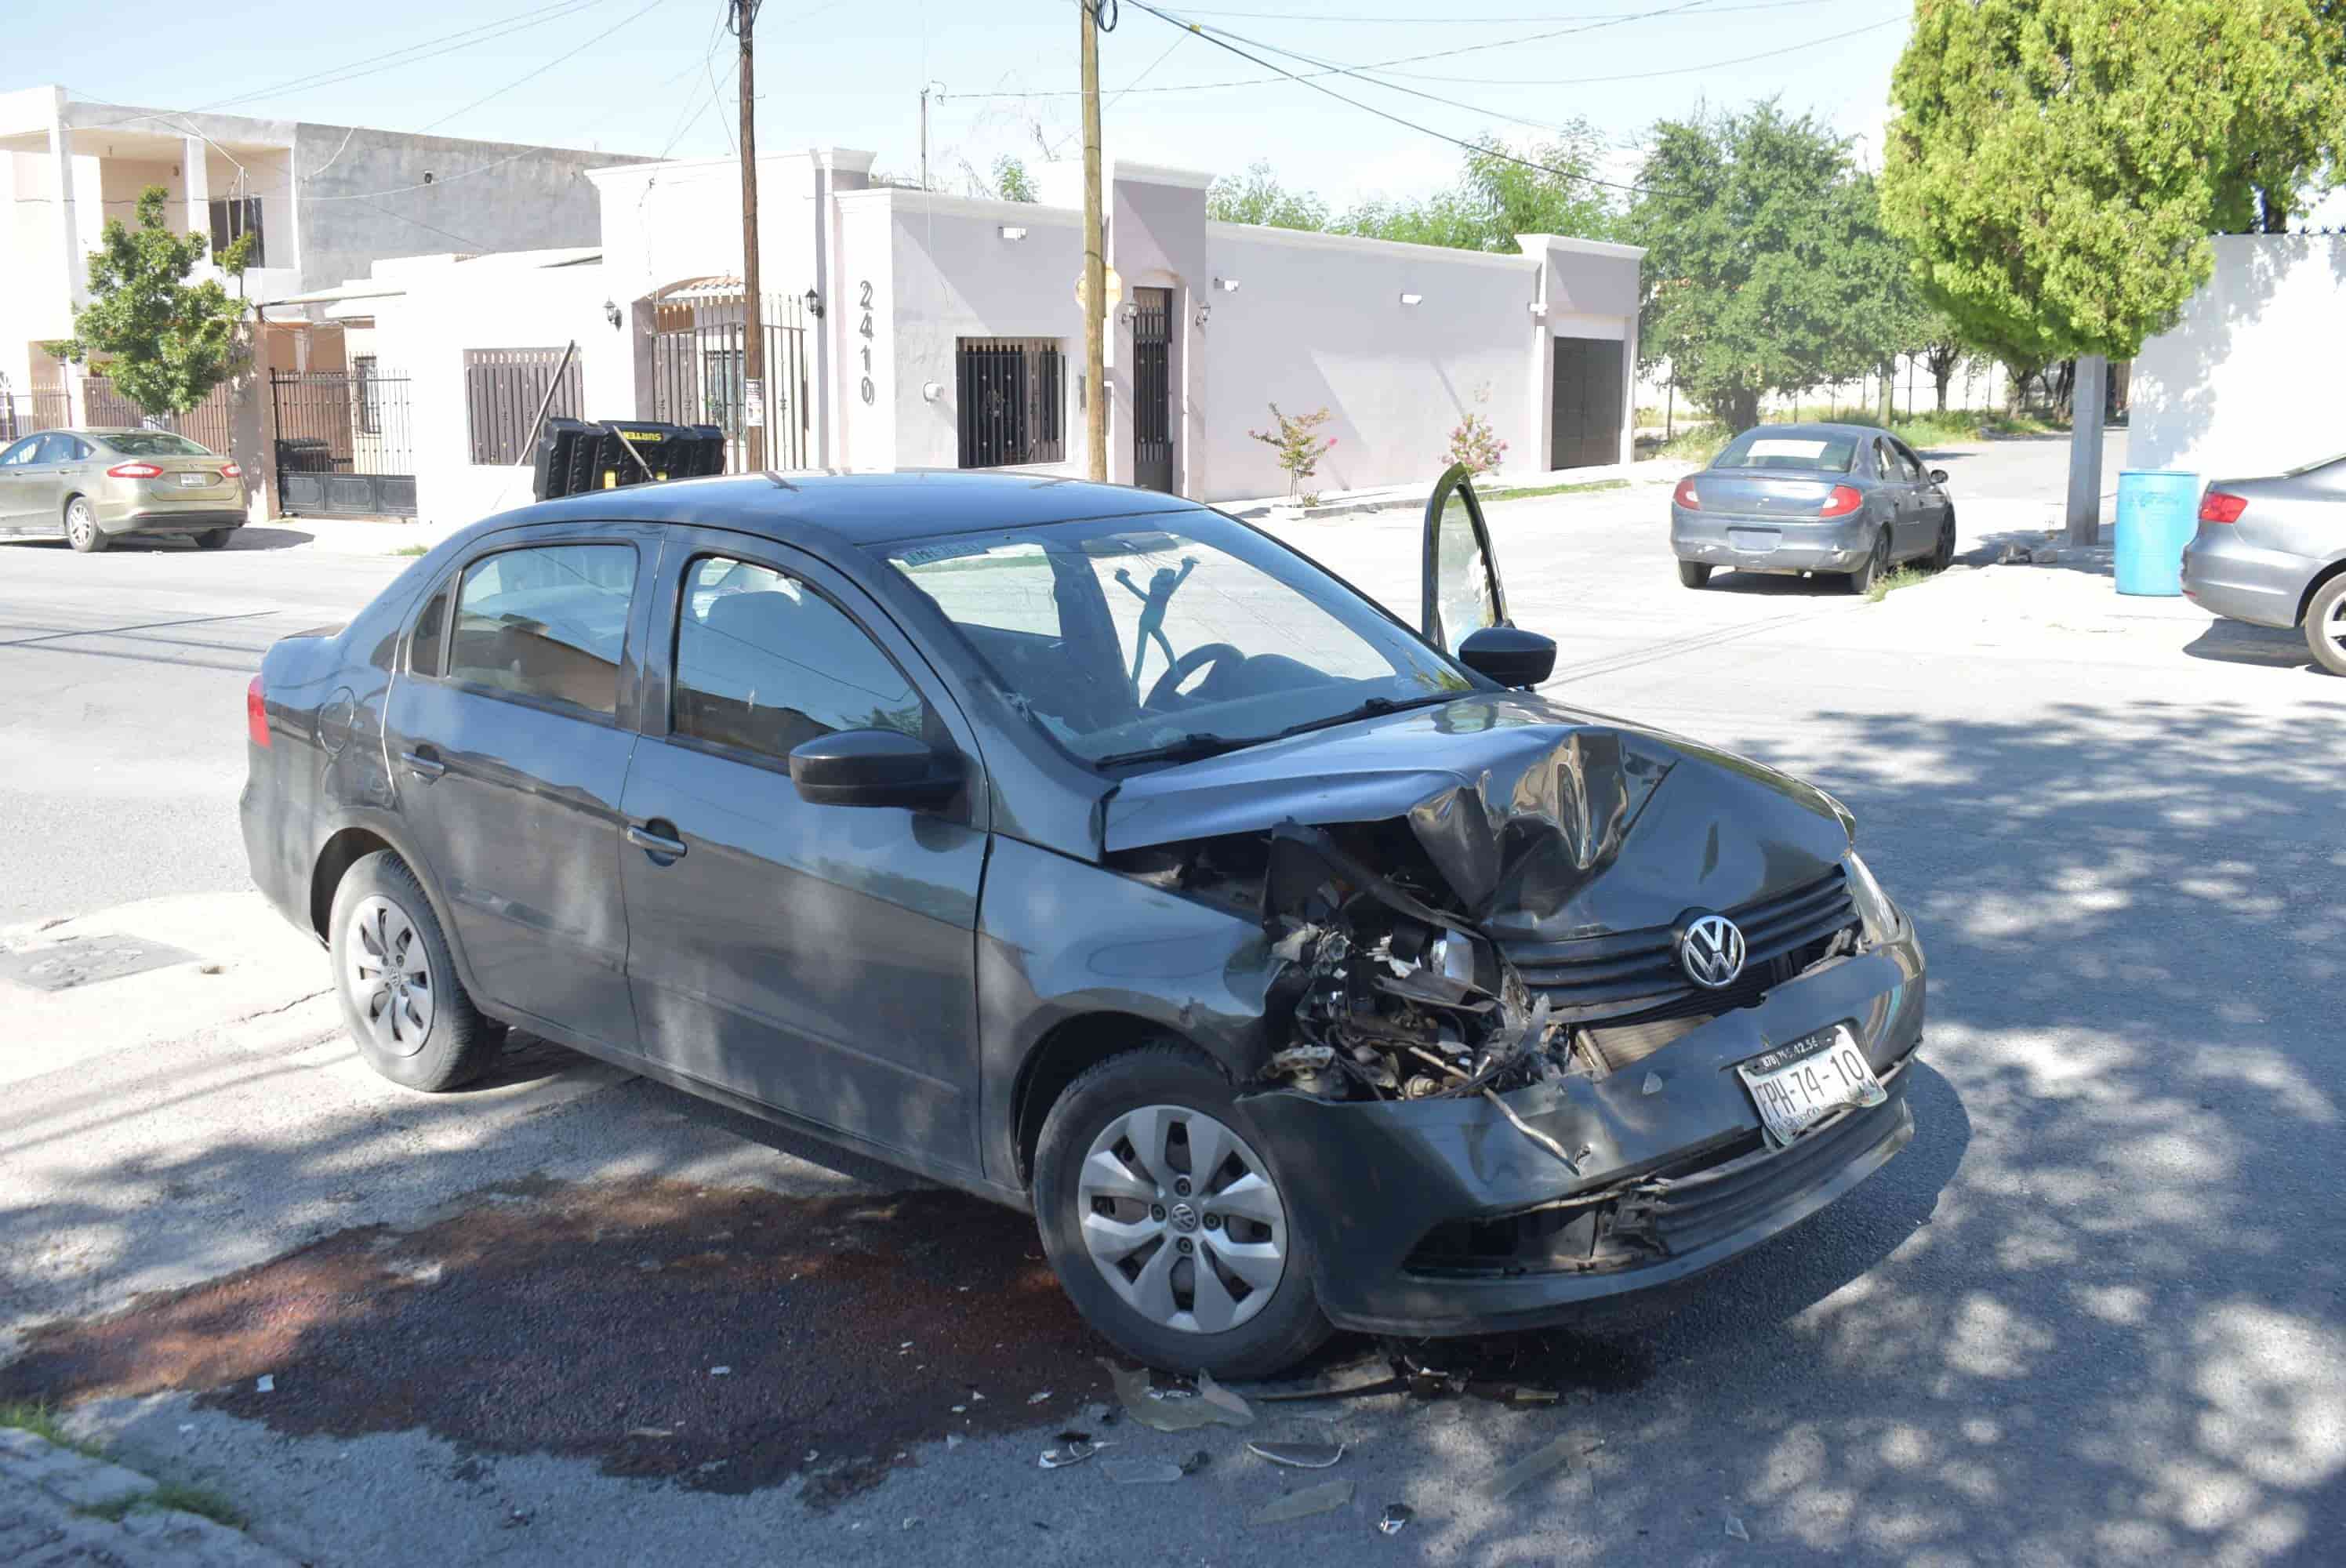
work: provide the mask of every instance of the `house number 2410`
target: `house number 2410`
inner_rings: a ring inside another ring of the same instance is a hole
[[[872,341],[875,335],[873,311],[873,285],[868,279],[860,284],[859,305],[862,313],[858,331],[865,341],[861,350],[862,369],[860,389],[862,399],[868,406],[875,402],[876,391],[872,372],[873,360]]]

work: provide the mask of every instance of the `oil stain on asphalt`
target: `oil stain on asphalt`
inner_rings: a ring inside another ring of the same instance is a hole
[[[98,1396],[193,1390],[201,1403],[294,1435],[352,1435],[422,1429],[472,1451],[590,1457],[610,1473],[664,1478],[692,1488],[739,1493],[806,1476],[805,1499],[819,1506],[879,1481],[918,1441],[1069,1419],[1108,1387],[1096,1359],[1109,1348],[1082,1324],[1046,1265],[1028,1217],[940,1189],[813,1198],[646,1181],[505,1187],[418,1231],[360,1227],[206,1286],[148,1297],[117,1318],[38,1329],[0,1377],[0,1398],[66,1402]]]

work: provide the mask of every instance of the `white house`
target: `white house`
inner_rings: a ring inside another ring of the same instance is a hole
[[[0,428],[124,417],[102,392],[45,351],[45,343],[71,335],[73,311],[87,302],[87,261],[109,217],[128,221],[143,189],[161,186],[172,230],[209,234],[217,249],[250,234],[256,247],[242,289],[261,302],[365,274],[375,261],[455,245],[474,252],[594,243],[600,239],[597,193],[586,172],[627,161],[623,155],[415,135],[369,128],[130,107],[81,98],[54,85],[0,94],[0,204],[6,242],[0,246]],[[280,343],[264,342],[262,369],[339,371],[342,361],[275,360]],[[308,343],[296,336],[290,350],[306,354]]]
[[[1311,487],[1329,491],[1426,481],[1440,469],[1454,426],[1479,414],[1505,443],[1509,475],[1610,467],[1629,461],[1640,249],[1557,236],[1519,236],[1517,254],[1496,255],[1208,221],[1205,174],[1121,161],[1107,173],[1108,475],[1213,501],[1279,494],[1288,485],[1271,448],[1249,434],[1271,428],[1270,404],[1292,415],[1326,409],[1334,440]],[[760,257],[768,363],[761,404],[771,466],[986,466],[1085,473],[1081,214],[1073,167],[1045,169],[1040,203],[977,200],[871,184],[871,154],[820,148],[760,157]],[[526,435],[509,432],[516,404],[581,416],[719,423],[738,438],[751,403],[744,380],[739,165],[718,159],[634,164],[589,173],[601,199],[600,254],[413,258],[271,307],[272,321],[302,314],[314,331],[358,334],[382,377],[403,377],[413,408],[418,511],[429,520],[459,521],[511,500]],[[464,410],[458,426],[426,405]]]

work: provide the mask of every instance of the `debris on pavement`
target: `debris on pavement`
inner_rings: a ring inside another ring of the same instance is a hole
[[[1504,1499],[1528,1484],[1564,1468],[1568,1460],[1571,1440],[1559,1436],[1525,1456],[1494,1477],[1486,1485],[1486,1493],[1494,1500]]]
[[[1249,1525],[1264,1525],[1284,1522],[1328,1512],[1349,1504],[1354,1496],[1354,1484],[1350,1479],[1323,1483],[1276,1500],[1250,1517]]]
[[[732,1369],[729,1365],[719,1365],[709,1368],[709,1375],[713,1377],[729,1376]]]
[[[1242,1398],[1216,1382],[1209,1374],[1201,1369],[1197,1377],[1197,1388],[1199,1398],[1226,1411],[1230,1424],[1251,1424],[1253,1419],[1251,1410]]]
[[[631,1439],[657,1440],[669,1438],[675,1434],[672,1428],[647,1427],[628,1428],[624,1435]]]
[[[1057,1434],[1056,1446],[1044,1450],[1039,1460],[1040,1468],[1046,1470],[1065,1468],[1084,1462],[1093,1458],[1098,1448],[1087,1432],[1066,1431]]]
[[[1030,1396],[1026,1401],[1029,1406],[1036,1405],[1046,1401],[1052,1398],[1052,1390],[1043,1390]]]
[[[1415,1517],[1414,1510],[1404,1502],[1386,1505],[1377,1523],[1379,1532],[1387,1536],[1397,1535]]]
[[[267,1393],[273,1391],[274,1388],[273,1374],[262,1374],[256,1379],[255,1392]]]
[[[1252,1413],[1242,1400],[1202,1376],[1198,1389],[1155,1389],[1148,1369],[1125,1369],[1103,1357],[1099,1363],[1108,1371],[1124,1409],[1137,1421],[1158,1432],[1178,1433],[1214,1425],[1243,1426],[1252,1424]]]
[[[1293,1468],[1323,1469],[1332,1467],[1343,1457],[1345,1444],[1332,1444],[1250,1441],[1246,1445],[1249,1451],[1270,1463]]]
[[[1750,1538],[1745,1526],[1740,1519],[1730,1514],[1725,1522],[1725,1533],[1728,1538],[1740,1542],[1749,1543]]]
[[[1179,1462],[1178,1468],[1184,1476],[1198,1473],[1211,1463],[1211,1455],[1207,1450],[1199,1449]]]
[[[1270,1402],[1341,1399],[1392,1391],[1402,1385],[1392,1356],[1379,1352],[1321,1371],[1310,1379],[1270,1380],[1242,1384],[1234,1390],[1257,1402]]]
[[[1102,1463],[1103,1472],[1112,1482],[1122,1485],[1167,1484],[1178,1482],[1188,1473],[1179,1465],[1170,1461],[1134,1460]]]

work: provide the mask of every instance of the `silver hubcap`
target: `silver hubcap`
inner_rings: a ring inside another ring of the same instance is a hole
[[[2320,634],[2331,645],[2339,657],[2346,658],[2346,599],[2342,599],[2333,606],[2320,627]]]
[[[67,532],[72,541],[80,542],[87,540],[94,529],[94,520],[86,504],[76,500],[67,508]]]
[[[345,980],[370,1040],[380,1050],[392,1055],[409,1056],[422,1048],[435,1015],[434,990],[423,941],[408,915],[392,901],[376,894],[363,899],[353,912],[348,929]]]
[[[1243,1139],[1215,1118],[1185,1107],[1161,1105],[1139,1107],[1112,1121],[1094,1141],[1082,1167],[1078,1195],[1085,1244],[1104,1278],[1127,1304],[1158,1325],[1187,1332],[1217,1333],[1242,1325],[1267,1306],[1283,1276],[1289,1238],[1285,1210],[1265,1164]]]

